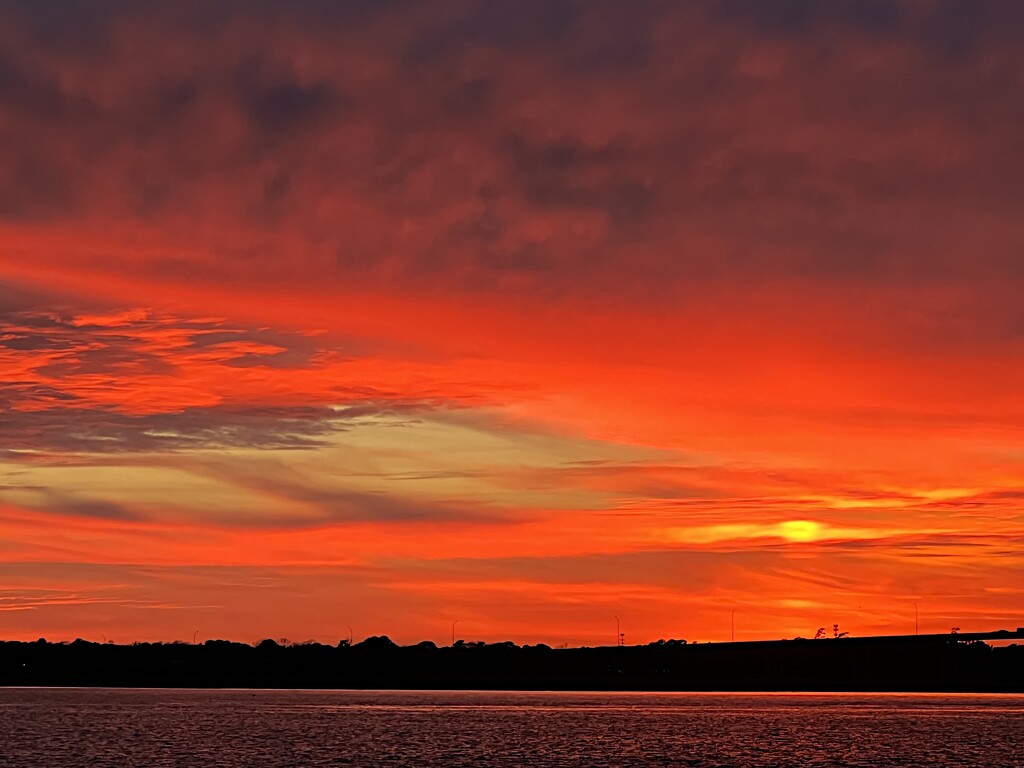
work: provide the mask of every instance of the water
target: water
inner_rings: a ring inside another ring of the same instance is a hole
[[[4,768],[192,768],[302,768],[307,766],[476,768],[532,766],[731,766],[752,768],[790,766],[985,766],[989,768],[1024,765],[1024,696],[969,695],[650,694],[121,690],[117,689],[0,689],[0,765]]]

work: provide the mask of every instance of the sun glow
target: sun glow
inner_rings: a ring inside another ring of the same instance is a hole
[[[809,520],[793,520],[780,523],[777,527],[778,533],[781,537],[793,542],[807,542],[816,541],[824,538],[827,531],[826,527],[820,523]]]
[[[714,544],[722,542],[749,540],[783,541],[796,544],[830,541],[880,539],[905,533],[905,531],[890,529],[857,528],[834,526],[824,522],[806,519],[796,519],[770,523],[735,523],[711,526],[697,526],[689,528],[677,527],[671,530],[669,536],[670,540],[686,544]]]

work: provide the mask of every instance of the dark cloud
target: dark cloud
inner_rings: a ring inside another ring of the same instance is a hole
[[[215,321],[197,321],[142,313],[97,323],[77,317],[71,311],[24,309],[3,313],[0,305],[0,348],[14,352],[41,353],[28,368],[45,379],[57,380],[95,374],[172,376],[178,369],[177,356],[192,349],[216,351],[222,355],[220,363],[233,367],[301,368],[308,366],[319,348],[315,338],[297,333],[267,329],[227,328]],[[15,390],[8,389],[9,399]]]
[[[275,450],[301,450],[322,447],[332,435],[346,431],[358,421],[363,424],[373,419],[385,420],[392,425],[396,418],[414,420],[420,414],[437,408],[439,404],[415,401],[374,403],[368,402],[341,407],[313,406],[229,406],[193,407],[174,412],[135,415],[118,412],[112,409],[84,408],[75,403],[64,393],[31,392],[37,406],[51,406],[47,409],[27,410],[0,409],[0,430],[5,437],[0,453],[9,459],[33,459],[64,455],[140,453],[174,453],[228,449]],[[0,403],[10,394],[5,386],[0,385]]]
[[[302,475],[282,465],[262,463],[254,468],[232,464],[204,462],[201,466],[192,466],[194,471],[271,498],[299,504],[306,512],[292,512],[287,515],[264,515],[256,519],[246,516],[246,526],[261,525],[272,527],[303,527],[342,522],[366,521],[403,523],[408,522],[507,522],[511,516],[489,504],[418,500],[403,497],[384,490],[370,491],[336,487],[325,483],[323,478],[313,478]]]
[[[338,90],[336,84],[324,79],[304,84],[287,65],[278,65],[259,58],[251,58],[241,63],[236,76],[236,85],[243,112],[262,134],[276,135],[288,132],[294,139],[294,132],[315,125],[331,116],[343,105],[344,97]]]
[[[226,357],[222,364],[242,368],[257,367],[280,368],[302,368],[308,366],[319,348],[319,341],[314,337],[266,328],[247,330],[216,330],[204,331],[193,336],[190,340],[191,345],[199,349],[205,349],[242,342],[255,344],[277,349],[277,351],[246,352],[234,357]]]
[[[573,135],[537,143],[520,136],[512,136],[506,142],[507,150],[527,197],[540,207],[549,208],[559,206],[593,208],[604,211],[613,224],[641,219],[650,210],[653,202],[653,192],[645,183],[641,174],[630,174],[629,161],[637,152],[622,139],[590,147]]]
[[[46,379],[57,379],[94,374],[124,375],[129,374],[142,374],[171,375],[177,370],[171,360],[147,349],[144,341],[139,338],[138,333],[153,326],[147,323],[129,322],[115,328],[100,328],[77,324],[72,320],[53,315],[23,313],[0,319],[0,346],[15,352],[48,352],[52,354],[39,356],[39,364],[30,367],[34,372]]]
[[[0,215],[10,220],[79,221],[101,214],[159,229],[183,221],[204,222],[194,235],[197,257],[179,253],[120,260],[113,268],[217,281],[317,280],[328,286],[401,283],[421,289],[516,290],[553,297],[572,292],[648,299],[714,280],[981,284],[1021,275],[1015,255],[1024,244],[1017,216],[1024,191],[1014,160],[1024,154],[1020,132],[1023,11],[1018,3],[994,1],[913,3],[893,0],[727,0],[681,4],[539,0],[511,5],[467,1],[436,8],[420,2],[305,2],[286,4],[0,3],[10,22],[0,36],[0,161]]]
[[[311,448],[321,445],[327,437],[345,427],[345,422],[332,409],[311,406],[251,408],[214,407],[186,409],[180,412],[140,415],[119,413],[112,410],[88,409],[66,405],[58,409],[41,411],[7,411],[0,413],[0,428],[4,435],[4,449],[12,456],[48,454],[159,452],[237,448],[285,450]],[[7,394],[0,388],[0,396]]]
[[[58,0],[48,3],[37,3],[30,0],[5,0],[0,7],[20,22],[30,34],[32,43],[49,49],[72,52],[80,55],[100,51],[110,42],[107,33],[111,20],[130,9],[131,3],[124,0],[99,0],[95,3],[88,0]]]
[[[776,0],[766,3],[755,0],[717,0],[707,4],[720,19],[739,25],[749,25],[764,35],[781,35],[791,38],[827,35],[832,39],[847,33],[862,33],[879,40],[914,42],[920,44],[929,55],[946,60],[973,54],[986,44],[1024,40],[1024,9],[1013,0],[939,0],[919,4],[908,0]]]
[[[269,368],[309,369],[318,354],[336,354],[336,350],[325,350],[316,337],[282,330],[230,327],[217,320],[193,320],[139,310],[91,314],[34,306],[31,294],[1,293],[0,311],[0,359],[10,378],[0,381],[0,433],[4,434],[1,449],[8,458],[29,459],[50,455],[167,452],[238,448],[270,450],[306,449],[322,445],[331,435],[347,428],[354,420],[407,418],[439,404],[399,398],[392,393],[353,389],[338,393],[338,406],[322,403],[303,405],[255,403],[177,406],[158,396],[159,409],[132,409],[123,405],[148,386],[181,388],[182,365],[221,366],[227,376],[237,369]]]
[[[42,505],[48,512],[56,514],[116,521],[140,520],[140,516],[123,505],[111,502],[91,499],[82,499],[70,494],[54,490],[44,490],[42,494]]]
[[[827,24],[856,27],[875,32],[890,32],[895,30],[903,17],[905,3],[895,0],[776,0],[766,3],[755,0],[718,0],[709,4],[722,18],[737,22],[745,22],[755,25],[758,30],[768,33],[800,34],[809,31],[812,27]]]
[[[8,409],[16,404],[22,404],[30,402],[39,405],[66,403],[76,401],[78,397],[57,387],[23,382],[8,382],[0,381],[0,405]]]
[[[64,90],[57,77],[49,73],[29,69],[26,63],[17,61],[10,53],[0,51],[0,100],[21,116],[42,122],[52,122],[75,117],[75,100]]]
[[[73,210],[75,204],[72,183],[60,166],[59,162],[35,149],[29,149],[18,158],[11,158],[0,176],[0,217],[25,221],[45,220],[68,214]]]
[[[568,36],[581,11],[580,5],[569,0],[522,0],[514,5],[499,3],[467,3],[463,12],[456,16],[442,16],[418,35],[405,54],[409,66],[419,66],[428,60],[456,55],[466,46],[483,44],[509,51],[522,51],[558,44]]]

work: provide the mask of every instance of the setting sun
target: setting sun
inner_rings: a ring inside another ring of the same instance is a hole
[[[784,538],[791,541],[800,542],[805,542],[816,541],[828,537],[828,532],[825,526],[813,521],[805,520],[794,520],[783,522],[778,525],[779,534]]]

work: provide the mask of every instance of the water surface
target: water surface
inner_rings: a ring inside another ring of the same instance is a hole
[[[126,690],[122,689],[0,689],[0,764],[14,768],[154,768],[196,766],[219,768],[298,768],[310,766],[479,768],[529,766],[740,766],[754,768],[782,766],[951,766],[1024,767],[1024,696],[986,695],[902,695],[382,692]]]

